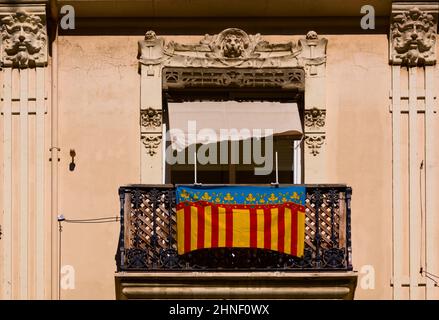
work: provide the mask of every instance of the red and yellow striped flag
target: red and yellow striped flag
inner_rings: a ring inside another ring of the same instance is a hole
[[[197,249],[226,247],[257,248],[277,251],[296,256],[302,256],[304,251],[305,221],[305,209],[302,203],[305,191],[303,187],[281,187],[277,188],[265,187],[241,187],[237,186],[219,187],[194,187],[178,186],[177,191],[177,227],[178,253],[183,254]]]

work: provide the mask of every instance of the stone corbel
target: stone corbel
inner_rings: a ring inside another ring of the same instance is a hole
[[[47,64],[47,46],[48,40],[47,36],[46,15],[45,7],[40,5],[30,6],[9,5],[5,6],[0,6],[1,44],[1,67],[24,68],[45,67]]]
[[[164,53],[163,49],[164,45],[164,39],[160,37],[157,37],[155,32],[151,30],[146,32],[144,39],[138,42],[138,58],[141,64],[148,66],[147,71],[147,76],[154,76],[155,73],[154,66],[159,66],[163,63],[164,57]]]
[[[436,42],[439,5],[439,3],[425,2],[395,2],[392,6],[389,43],[390,42],[389,58],[391,65],[399,65],[409,67],[421,67],[436,64]]]
[[[304,39],[299,39],[299,47],[301,47],[302,51],[300,55],[300,58],[304,66],[308,76],[317,76],[322,68],[317,67],[326,64],[326,54],[327,42],[328,42],[326,38],[320,38],[315,31],[309,31]]]
[[[310,154],[315,157],[316,156],[320,153],[321,149],[324,144],[326,138],[325,134],[307,134],[305,137],[305,143],[307,146]]]
[[[141,136],[141,140],[146,152],[149,156],[153,156],[157,154],[160,149],[159,148],[160,145],[162,140],[162,135],[160,134],[142,134]]]

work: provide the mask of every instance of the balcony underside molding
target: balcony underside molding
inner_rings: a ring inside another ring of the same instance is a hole
[[[281,272],[152,272],[144,273],[120,272],[115,275],[116,287],[116,297],[121,300],[130,299],[343,299],[347,300],[353,299],[357,282],[357,272],[329,272],[325,273]]]

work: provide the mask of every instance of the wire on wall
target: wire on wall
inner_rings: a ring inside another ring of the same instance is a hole
[[[86,219],[67,219],[62,215],[57,216],[58,224],[59,236],[58,238],[59,242],[58,247],[59,271],[58,269],[59,274],[58,289],[58,299],[61,300],[61,274],[62,252],[62,233],[63,229],[62,222],[68,223],[83,224],[109,223],[117,222],[121,220],[119,216],[111,217],[92,218]]]

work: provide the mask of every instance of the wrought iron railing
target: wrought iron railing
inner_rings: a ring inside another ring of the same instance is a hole
[[[308,271],[352,270],[351,253],[351,212],[350,205],[352,189],[344,185],[306,185],[305,251],[304,256],[300,258],[274,251],[261,249],[227,248],[204,249],[193,251],[180,256],[177,253],[175,186],[171,185],[131,185],[119,188],[120,204],[121,228],[116,260],[118,271],[139,271],[170,270],[174,271],[203,270],[216,271],[239,270],[275,270]]]

